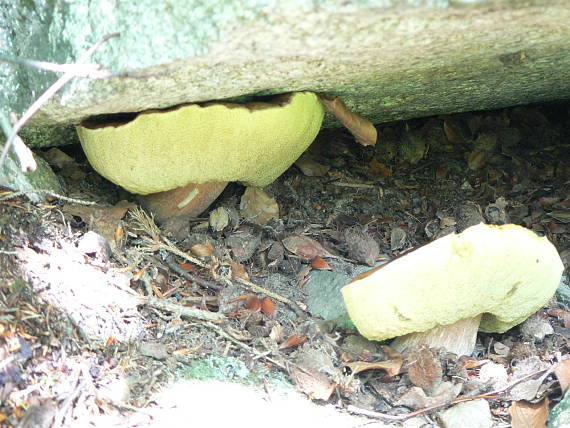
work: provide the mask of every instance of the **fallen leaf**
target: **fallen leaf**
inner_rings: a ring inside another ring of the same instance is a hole
[[[271,329],[269,336],[275,343],[279,343],[282,341],[283,333],[283,328],[280,324],[275,324]]]
[[[260,299],[256,296],[252,296],[247,297],[246,303],[246,307],[248,310],[252,312],[256,312],[260,310],[262,306],[261,303]]]
[[[340,97],[324,94],[318,94],[320,102],[347,128],[360,144],[364,146],[375,145],[377,141],[377,131],[373,124],[355,113],[349,110]]]
[[[469,169],[473,170],[477,170],[483,167],[485,164],[489,155],[487,152],[479,151],[474,151],[468,154],[467,162]]]
[[[288,250],[293,253],[308,260],[313,260],[316,256],[325,257],[335,257],[327,251],[319,242],[305,235],[292,235],[285,238],[282,241],[283,246]]]
[[[351,369],[353,375],[355,375],[366,370],[379,369],[385,370],[390,377],[396,376],[400,373],[403,363],[403,359],[396,359],[392,360],[377,362],[369,362],[359,361],[346,363],[345,366]]]
[[[412,384],[421,388],[427,393],[431,395],[434,390],[441,384],[443,373],[441,361],[439,360],[437,352],[424,345],[409,352],[406,359],[406,363],[408,376]]]
[[[201,258],[208,257],[212,255],[214,251],[214,247],[211,243],[207,242],[205,243],[197,244],[193,245],[190,249],[192,253],[196,256]]]
[[[379,174],[384,178],[388,178],[392,176],[392,168],[387,165],[386,164],[379,161],[375,158],[374,158],[369,162],[368,166],[375,172]]]
[[[436,406],[449,403],[458,396],[461,391],[462,387],[461,383],[454,384],[446,381],[447,382],[442,382],[432,396],[427,396],[421,387],[412,387],[404,394],[400,398],[396,403],[396,404],[405,406],[415,410],[421,409],[427,407]]]
[[[453,119],[449,118],[444,120],[443,127],[444,133],[448,141],[455,144],[462,144],[466,143],[467,137],[468,132],[463,124]]]
[[[279,207],[275,199],[261,188],[257,187],[247,187],[240,201],[240,209],[245,217],[249,220],[262,224],[267,224],[272,219],[279,219]]]
[[[566,328],[570,328],[570,313],[562,309],[552,308],[554,309],[548,309],[547,311],[548,315],[557,317],[563,321]]]
[[[120,223],[116,228],[114,234],[114,241],[116,244],[120,243],[124,235],[124,229]]]
[[[312,261],[311,263],[311,267],[315,269],[322,270],[330,270],[332,269],[328,262],[321,257],[320,256],[316,256]]]
[[[127,201],[122,200],[113,206],[106,207],[96,206],[88,206],[72,204],[68,204],[63,207],[64,211],[72,215],[80,217],[87,225],[89,229],[101,235],[111,243],[115,243],[115,234],[117,229],[120,225],[121,220],[125,215],[128,210],[136,207],[136,205]]]
[[[335,384],[330,382],[328,378],[322,373],[317,372],[309,373],[294,366],[291,372],[292,377],[300,391],[308,395],[311,399],[327,401],[335,390],[336,386]]]
[[[535,404],[525,401],[514,401],[509,408],[509,413],[511,416],[511,424],[512,428],[546,428],[546,424],[548,417],[548,408],[549,402],[547,398]]]
[[[560,384],[561,389],[563,395],[567,391],[570,384],[570,359],[567,359],[560,362],[555,368],[554,372]]]
[[[195,270],[196,270],[196,265],[193,264],[188,262],[184,262],[186,263],[181,263],[179,266],[181,269],[187,272],[191,272]]]
[[[303,334],[294,334],[290,336],[285,340],[285,341],[280,344],[279,348],[280,350],[292,347],[297,346],[307,341],[307,335]]]
[[[266,296],[261,301],[261,310],[264,314],[269,315],[270,315],[275,312],[276,308],[276,303],[270,298]]]
[[[230,262],[231,270],[231,275],[232,279],[242,279],[246,281],[249,281],[249,276],[244,266],[238,262],[232,261]]]
[[[217,232],[221,231],[229,225],[230,219],[228,211],[223,207],[218,207],[210,212],[209,219],[209,224],[212,229]]]
[[[328,400],[338,384],[336,380],[342,377],[340,369],[336,367],[329,355],[319,349],[310,348],[307,344],[297,352],[295,356],[294,365],[292,365],[291,376],[299,389],[313,399],[324,400]]]
[[[314,177],[320,177],[325,176],[330,169],[330,166],[323,165],[318,163],[311,159],[306,156],[302,155],[295,163],[295,164],[301,171],[305,176]]]

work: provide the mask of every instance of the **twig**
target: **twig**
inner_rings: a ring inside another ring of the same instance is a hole
[[[150,297],[143,300],[145,305],[156,309],[171,312],[181,316],[211,322],[220,322],[224,320],[225,316],[221,314],[198,309],[191,307],[184,306],[165,300]]]
[[[102,71],[102,66],[95,64],[81,64],[77,63],[71,64],[61,64],[35,60],[11,56],[10,55],[0,54],[0,61],[29,67],[56,73],[64,73],[73,75],[73,77],[81,77],[93,79],[100,79],[114,76],[112,72],[106,71]]]
[[[75,76],[70,73],[65,73],[36,100],[26,111],[14,126],[11,133],[6,142],[0,156],[0,168],[1,170],[11,146],[18,133],[21,129],[41,107]],[[110,38],[119,36],[119,33],[113,33],[103,37],[82,55],[76,64],[82,64],[105,42]]]
[[[195,283],[206,288],[218,291],[222,289],[223,287],[214,283],[210,281],[205,280],[193,275],[179,267],[178,264],[168,257],[164,260],[168,267],[187,280]]]
[[[0,202],[7,200],[13,199],[30,193],[43,193],[66,202],[75,203],[80,205],[84,205],[89,206],[97,205],[99,203],[77,199],[64,196],[50,190],[44,189],[32,189],[23,191],[13,192],[5,196],[0,197]]]
[[[19,136],[15,136],[13,143],[14,152],[19,161],[21,170],[24,172],[31,172],[36,170],[37,164],[35,159],[31,151],[25,144]],[[9,120],[5,115],[1,114],[0,117],[0,125],[7,139],[9,137],[12,131],[12,127]]]
[[[278,294],[271,291],[263,287],[246,280],[240,278],[236,278],[236,282],[243,287],[257,293],[262,293],[276,300],[286,304],[290,306],[293,311],[299,316],[305,315],[307,308],[305,305],[299,302],[296,302]],[[225,285],[234,285],[234,283],[225,277],[221,277],[221,280],[227,284]]]
[[[221,336],[237,345],[243,349],[255,355],[256,354],[252,348],[231,335],[218,326],[209,322],[203,324],[214,330]],[[276,366],[287,372],[287,367],[272,358],[267,356],[263,356],[263,358],[272,363]]]
[[[539,374],[545,372],[548,374],[552,372],[558,364],[554,364],[549,368],[536,371],[520,378],[512,382],[505,387],[487,393],[469,397],[463,397],[457,398],[448,403],[444,403],[428,407],[411,412],[407,414],[392,415],[380,412],[376,412],[350,405],[346,408],[348,412],[365,415],[369,417],[394,421],[403,421],[443,407],[462,402],[483,398],[490,398],[494,396],[505,392],[522,382]]]

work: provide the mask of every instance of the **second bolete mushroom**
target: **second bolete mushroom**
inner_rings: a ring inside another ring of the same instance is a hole
[[[538,237],[534,232],[517,225],[492,226],[480,224],[469,228],[459,234],[451,234],[432,242],[386,264],[358,276],[341,290],[350,317],[361,334],[369,339],[380,340],[398,337],[391,345],[401,351],[420,344],[426,344],[431,347],[442,347],[459,355],[470,355],[474,348],[477,331],[501,333],[520,323],[547,303],[559,286],[564,266],[556,249],[545,237]]]
[[[219,102],[187,105],[163,111],[155,110],[140,113],[130,121],[108,122],[87,121],[77,127],[82,146],[92,167],[106,178],[133,193],[143,195],[142,200],[160,220],[175,220],[183,216],[198,215],[209,206],[229,181],[239,181],[252,186],[265,186],[282,174],[311,144],[320,129],[325,110],[315,94],[309,91],[281,95],[268,102],[253,102],[245,104]]]

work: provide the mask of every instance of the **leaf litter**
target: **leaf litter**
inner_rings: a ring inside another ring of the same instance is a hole
[[[553,332],[525,342],[522,327],[500,335],[479,334],[475,353],[469,358],[423,347],[403,355],[353,338],[359,335],[337,320],[322,320],[303,310],[306,293],[298,279],[321,270],[351,275],[356,266],[372,266],[446,234],[482,222],[497,224],[513,221],[548,237],[563,255],[570,252],[567,216],[570,209],[568,147],[558,142],[569,138],[570,120],[568,106],[546,105],[413,120],[376,126],[381,142],[373,147],[370,126],[346,112],[340,100],[328,99],[364,146],[360,146],[340,131],[324,130],[310,150],[309,171],[292,168],[266,189],[231,188],[213,206],[207,220],[191,222],[189,236],[174,242],[147,218],[124,215],[135,206],[116,190],[96,196],[107,205],[87,208],[51,202],[50,206],[35,206],[22,199],[0,203],[0,276],[7,286],[0,289],[4,311],[0,328],[0,352],[6,362],[1,377],[3,398],[0,417],[13,426],[30,417],[29,409],[37,409],[49,419],[65,397],[75,397],[67,408],[58,408],[64,425],[101,416],[123,425],[126,417],[112,409],[128,409],[141,427],[150,424],[149,412],[159,420],[162,403],[155,401],[155,393],[191,365],[216,355],[228,359],[218,367],[228,378],[241,379],[242,370],[272,380],[279,373],[312,399],[388,423],[432,415],[434,425],[444,410],[472,400],[486,400],[491,408],[484,410],[497,426],[544,426],[545,417],[568,387],[568,300],[560,293],[551,301],[539,321],[551,325]],[[62,176],[73,193],[89,198],[100,185],[100,178],[86,166],[53,151],[54,159],[69,171]],[[106,258],[84,248],[104,248],[103,244],[80,240],[91,231],[117,246]],[[55,373],[71,373],[56,384],[46,380]],[[110,396],[105,385],[115,385],[120,394]],[[133,346],[142,338],[143,347]],[[36,391],[25,389],[35,383]]]

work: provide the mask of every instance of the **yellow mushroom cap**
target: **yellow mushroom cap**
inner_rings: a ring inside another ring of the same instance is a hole
[[[563,269],[563,264],[557,251],[547,238],[541,238],[531,231],[516,225],[493,226],[480,224],[469,228],[460,234],[451,234],[423,246],[381,267],[358,276],[341,289],[349,315],[361,334],[369,339],[382,340],[415,332],[423,332],[439,325],[448,325],[483,313],[479,330],[485,332],[503,332],[520,323],[547,303],[559,286]]]
[[[253,186],[265,186],[273,181],[295,162],[314,140],[321,126],[324,110],[316,95],[311,92],[299,92],[281,96],[274,102],[257,102],[245,104],[225,103],[192,104],[169,110],[144,112],[137,115],[133,120],[123,123],[99,124],[86,122],[76,128],[87,157],[94,169],[109,180],[133,193],[144,194],[166,191],[193,183],[240,181]]]

